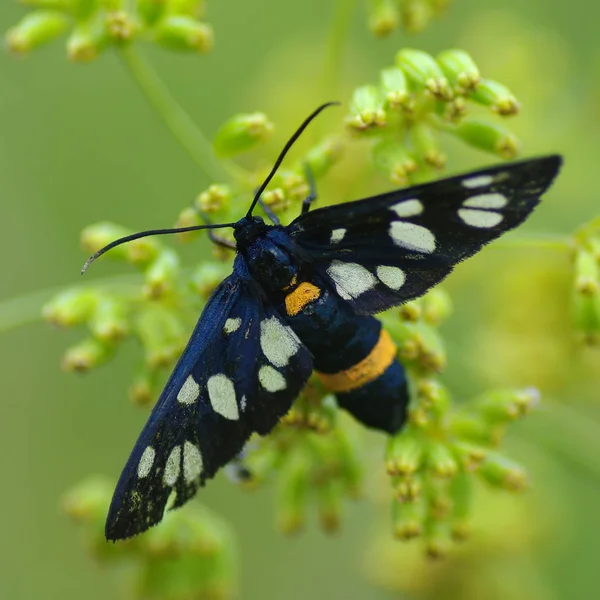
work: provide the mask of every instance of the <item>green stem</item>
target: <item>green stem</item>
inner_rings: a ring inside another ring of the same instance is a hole
[[[121,47],[120,55],[124,64],[144,95],[162,119],[171,133],[208,178],[213,181],[228,181],[231,177],[238,178],[240,174],[232,163],[224,164],[217,160],[214,155],[211,144],[190,117],[177,102],[152,67],[132,45]]]
[[[349,36],[350,29],[355,6],[355,0],[336,0],[334,8],[334,13],[330,32],[327,44],[326,58],[324,62],[323,79],[323,87],[329,100],[336,100],[339,92],[340,83],[341,59],[344,45]]]

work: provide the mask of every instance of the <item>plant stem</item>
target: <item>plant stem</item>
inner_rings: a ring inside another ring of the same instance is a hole
[[[152,67],[138,51],[131,44],[120,49],[120,56],[129,73],[149,102],[164,122],[171,133],[210,180],[225,182],[232,178],[240,177],[233,164],[224,164],[217,160],[213,153],[212,146],[203,133],[178,103]]]

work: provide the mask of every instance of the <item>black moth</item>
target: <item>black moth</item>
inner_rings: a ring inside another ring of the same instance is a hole
[[[313,111],[288,142],[252,202],[247,214],[236,223],[144,232],[115,241],[95,254],[86,265],[114,246],[143,236],[198,229],[233,227],[237,250],[232,273],[213,292],[185,349],[137,441],[116,487],[106,525],[106,536],[110,541],[130,537],[161,521],[168,502],[171,509],[185,504],[203,483],[236,456],[253,433],[267,434],[289,409],[314,370],[346,410],[365,425],[394,434],[403,425],[408,399],[405,371],[397,360],[394,343],[373,314],[418,297],[445,278],[457,263],[475,254],[486,244],[526,220],[556,176],[562,159],[556,155],[505,164],[341,205],[309,211],[313,195],[304,202],[302,214],[289,225],[269,224],[251,213],[293,142],[326,104]]]

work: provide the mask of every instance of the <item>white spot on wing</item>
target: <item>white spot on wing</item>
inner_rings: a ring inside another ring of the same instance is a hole
[[[479,228],[491,228],[497,225],[502,221],[503,217],[501,214],[493,212],[489,212],[481,210],[471,209],[459,209],[458,213],[461,219],[468,225]]]
[[[507,205],[507,199],[504,195],[497,193],[491,193],[487,194],[483,194],[474,196],[470,198],[463,203],[464,208],[465,207],[492,209],[500,209]]]
[[[287,365],[291,357],[298,351],[299,345],[297,338],[290,328],[285,326],[275,316],[262,321],[260,325],[261,332],[260,341],[262,351],[269,362],[278,367],[283,367]]]
[[[189,441],[185,441],[183,455],[183,468],[185,481],[189,483],[198,478],[202,470],[203,464],[202,456],[198,447]]]
[[[231,318],[227,319],[223,328],[224,333],[229,334],[235,332],[240,327],[241,323],[241,318],[237,317],[238,318]]]
[[[467,188],[471,189],[485,186],[490,184],[494,181],[494,177],[490,175],[481,175],[475,177],[469,178],[462,181],[462,185]]]
[[[327,272],[334,282],[338,293],[341,297],[348,300],[356,297],[374,287],[376,283],[375,277],[364,267],[356,263],[347,263],[339,261],[333,261]]]
[[[391,222],[389,233],[395,244],[410,250],[426,253],[431,253],[435,251],[436,245],[435,237],[427,228],[411,223],[399,221]]]
[[[398,203],[390,207],[390,211],[391,210],[396,213],[397,217],[406,217],[417,216],[423,212],[423,206],[421,202],[417,199],[410,199]]]
[[[330,241],[330,243],[338,243],[343,239],[345,235],[347,230],[344,228],[337,228],[339,229],[334,229],[331,234]]]
[[[209,378],[207,382],[208,395],[213,409],[225,418],[231,420],[235,420],[239,419],[239,413],[233,381],[223,374],[217,374]]]
[[[400,268],[392,266],[378,266],[376,270],[377,276],[388,288],[395,290],[400,289],[406,280],[406,275]]]
[[[138,464],[137,474],[139,478],[143,478],[149,475],[156,455],[155,450],[151,446],[147,446],[142,454],[142,455]]]
[[[194,402],[199,396],[200,388],[191,375],[189,375],[184,383],[181,388],[177,395],[177,400],[182,404],[190,404]]]
[[[258,375],[259,381],[263,388],[270,392],[277,392],[286,388],[286,382],[284,377],[275,369],[269,365],[265,365],[260,368]]]
[[[166,485],[171,486],[175,485],[176,482],[179,477],[180,473],[181,451],[181,446],[178,445],[173,448],[167,460],[163,476],[163,480]]]

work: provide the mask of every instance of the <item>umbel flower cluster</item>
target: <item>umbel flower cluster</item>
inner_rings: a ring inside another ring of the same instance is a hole
[[[482,484],[497,490],[520,491],[528,485],[524,469],[506,456],[501,447],[508,425],[526,415],[540,400],[536,389],[494,389],[456,404],[441,378],[446,365],[445,344],[438,327],[452,315],[451,300],[441,287],[422,298],[380,315],[409,374],[411,395],[408,424],[389,440],[375,469],[387,473],[392,510],[391,529],[398,539],[420,538],[428,556],[443,557],[453,542],[468,537],[474,488]],[[462,49],[450,49],[435,56],[407,47],[397,52],[393,65],[381,70],[378,83],[359,87],[352,93],[343,127],[323,137],[296,161],[285,163],[262,196],[265,203],[285,221],[296,214],[309,188],[305,173],[307,164],[317,181],[325,183],[348,145],[363,139],[374,168],[397,186],[433,179],[445,167],[444,136],[450,136],[470,146],[509,159],[519,151],[518,139],[499,121],[517,113],[520,105],[504,84],[483,77],[473,59]],[[61,292],[43,307],[44,318],[55,326],[85,330],[82,340],[67,350],[62,362],[66,371],[85,372],[114,360],[124,341],[134,339],[141,351],[138,370],[133,374],[128,396],[138,405],[149,408],[156,399],[169,369],[174,365],[209,294],[230,271],[233,252],[219,247],[197,266],[183,266],[179,252],[157,238],[144,238],[116,248],[106,258],[131,264],[139,275],[96,283],[92,280]],[[250,442],[242,464],[232,466],[229,473],[244,489],[276,483],[278,503],[277,520],[283,532],[296,532],[306,523],[309,505],[316,504],[322,529],[330,532],[340,526],[344,499],[359,497],[364,490],[365,459],[360,428],[338,409],[334,398],[313,378],[273,433]],[[96,557],[108,561],[133,563],[139,597],[170,598],[228,598],[236,592],[236,546],[226,523],[196,502],[166,516],[160,526],[135,539],[115,545],[105,545],[102,529],[113,486],[104,479],[90,478],[68,492],[64,502],[66,512],[82,525],[86,543]],[[211,48],[214,34],[203,20],[204,3],[197,0],[23,0],[32,10],[6,34],[8,46],[13,52],[26,53],[66,34],[68,57],[75,61],[90,61],[109,48],[119,52],[141,39],[170,49],[204,52]],[[259,152],[275,127],[263,112],[233,115],[218,131],[206,155],[203,139],[190,118],[171,119],[182,111],[158,85],[147,85],[148,69],[141,78],[132,61],[124,62],[177,138],[214,181],[177,217],[177,226],[237,220],[273,158]],[[588,342],[600,341],[600,259],[598,227],[587,227],[576,238],[574,302],[577,325]],[[377,0],[370,3],[370,27],[378,34],[389,33],[403,18],[406,29],[419,30],[446,5],[443,0]],[[107,221],[88,226],[80,236],[87,255],[133,231]],[[253,149],[255,168],[240,167],[235,157]],[[179,241],[197,239],[200,234],[184,234]]]

